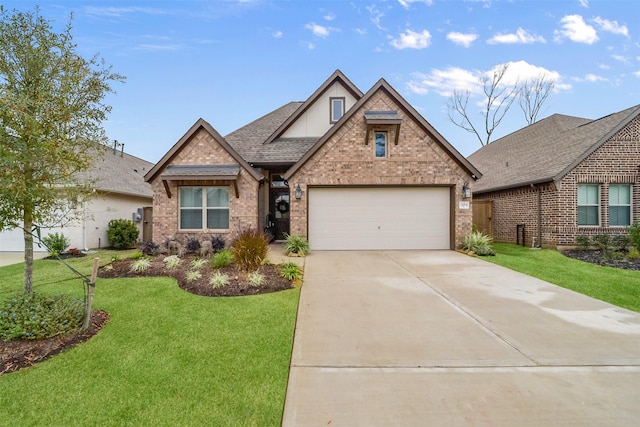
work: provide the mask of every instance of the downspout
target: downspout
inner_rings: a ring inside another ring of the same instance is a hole
[[[538,183],[537,187],[538,217],[538,246],[536,247],[541,248],[542,246],[542,236],[541,227],[542,217],[541,206],[542,202],[541,191],[541,187]]]

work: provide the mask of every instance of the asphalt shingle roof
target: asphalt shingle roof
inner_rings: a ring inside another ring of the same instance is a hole
[[[469,156],[469,160],[482,172],[483,176],[474,186],[474,192],[483,192],[555,180],[595,145],[603,142],[604,138],[640,107],[636,106],[595,120],[557,114],[551,116],[495,141],[477,151]]]
[[[152,168],[154,164],[120,151],[115,151],[111,149],[107,149],[102,153],[96,155],[94,166],[87,172],[81,175],[87,176],[94,180],[96,189],[103,191],[131,195],[137,195],[151,198],[153,194],[150,184],[144,181],[144,175]]]
[[[318,138],[277,139],[270,144],[264,144],[273,134],[303,103],[299,102],[291,102],[240,128],[224,137],[231,147],[244,159],[251,164],[290,163],[294,163],[301,158],[304,154]]]

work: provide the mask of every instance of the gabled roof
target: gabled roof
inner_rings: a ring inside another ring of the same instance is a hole
[[[275,131],[286,120],[304,103],[300,102],[290,102],[225,136],[225,140],[250,164],[258,164],[295,163],[318,138],[313,138],[311,143],[304,141],[300,144],[294,143],[297,141],[290,140],[267,145],[263,144]]]
[[[80,174],[79,178],[82,179],[86,178],[95,181],[94,187],[100,191],[134,196],[138,196],[151,198],[153,194],[151,187],[144,179],[144,175],[153,168],[153,163],[141,159],[121,151],[106,148],[95,155],[95,161],[91,168],[87,171]]]
[[[225,149],[239,165],[249,172],[256,180],[260,181],[263,177],[245,161],[209,123],[200,118],[183,136],[144,177],[147,182],[152,181],[181,150],[186,143],[201,129],[209,133],[221,147]]]
[[[372,96],[379,91],[383,91],[390,97],[404,110],[405,114],[409,116],[414,120],[428,133],[433,137],[434,141],[440,145],[460,166],[477,179],[481,176],[480,172],[463,156],[434,128],[385,80],[382,77],[369,91],[360,98],[356,104],[347,111],[340,120],[307,151],[303,157],[286,172],[285,179],[289,179],[301,167],[346,123],[356,114],[365,114],[363,113],[358,113],[361,109]]]
[[[299,108],[278,127],[269,138],[265,140],[265,144],[268,144],[281,137],[288,128],[318,100],[334,83],[338,82],[348,91],[353,95],[356,100],[360,99],[363,95],[361,91],[338,69],[303,103],[299,107]]]
[[[595,120],[556,114],[542,120],[495,141],[473,153],[468,159],[483,172],[483,178],[474,185],[474,193],[499,190],[534,184],[559,180],[608,140],[612,136],[640,114],[640,105]]]

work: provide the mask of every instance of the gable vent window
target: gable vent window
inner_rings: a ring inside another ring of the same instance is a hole
[[[344,115],[345,99],[344,97],[337,98],[333,97],[330,100],[330,122],[335,123],[340,120],[340,118]]]

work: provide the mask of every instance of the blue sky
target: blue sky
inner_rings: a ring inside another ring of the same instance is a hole
[[[510,63],[509,78],[522,80],[544,72],[555,80],[555,89],[545,105],[541,118],[555,113],[596,118],[640,104],[640,3],[636,0],[531,0],[527,1],[457,0],[282,1],[278,0],[161,1],[116,1],[46,0],[38,1],[3,1],[5,7],[26,11],[39,4],[43,15],[61,29],[73,11],[73,33],[80,53],[87,57],[98,53],[115,71],[127,77],[126,83],[116,85],[117,93],[106,98],[114,110],[104,125],[109,138],[125,143],[125,151],[155,163],[201,116],[224,135],[291,101],[303,101],[336,69],[342,70],[364,93],[382,76],[465,156],[481,147],[475,136],[454,126],[447,118],[446,100],[453,89],[477,90],[477,79],[501,64]],[[498,138],[527,124],[516,104],[495,134]]]

